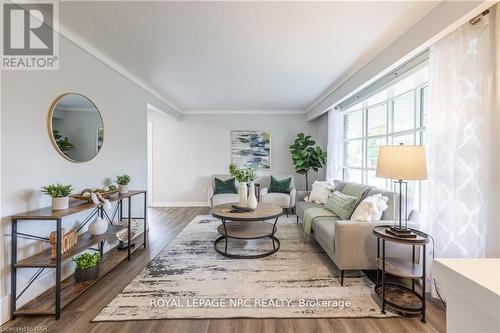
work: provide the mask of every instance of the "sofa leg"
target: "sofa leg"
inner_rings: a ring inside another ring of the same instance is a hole
[[[289,216],[289,208],[286,208],[286,215],[288,219]]]
[[[341,286],[345,285],[344,284],[344,275],[345,271],[343,270],[341,270]]]
[[[299,223],[299,218],[300,217],[296,216],[296,223]]]

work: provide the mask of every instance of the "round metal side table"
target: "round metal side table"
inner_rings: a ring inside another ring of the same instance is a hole
[[[378,226],[373,229],[373,233],[377,238],[377,283],[375,287],[375,292],[381,297],[382,303],[381,311],[384,315],[386,305],[389,305],[397,311],[408,314],[421,314],[421,322],[426,322],[425,314],[426,306],[425,291],[426,293],[426,246],[429,241],[429,236],[423,232],[413,229],[409,229],[417,236],[413,238],[406,238],[393,235],[385,231],[391,226]],[[412,261],[387,255],[386,246],[386,242],[390,242],[409,246],[411,250]],[[386,282],[386,273],[405,279],[411,279],[412,285],[412,289],[400,284]],[[418,279],[422,281],[422,286],[421,293],[416,292],[415,283]],[[417,249],[419,252],[419,259],[417,263],[417,259]],[[381,284],[379,277],[381,274]],[[382,247],[380,244],[382,240]]]

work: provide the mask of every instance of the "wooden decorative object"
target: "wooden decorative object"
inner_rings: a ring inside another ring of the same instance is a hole
[[[77,241],[78,241],[78,237],[76,229],[72,229],[67,233],[63,232],[66,230],[63,228],[61,229],[62,235],[62,240],[61,253],[63,254],[76,245]],[[50,242],[51,250],[50,259],[55,259],[57,251],[56,250],[56,245],[57,231],[52,231],[49,238]]]
[[[105,199],[109,198],[112,195],[119,192],[117,191],[119,190],[108,190],[110,191],[102,192],[95,192],[98,196],[98,197]],[[85,196],[82,194],[76,194],[69,196],[74,199],[81,200],[85,201],[92,202],[92,200],[91,196]]]

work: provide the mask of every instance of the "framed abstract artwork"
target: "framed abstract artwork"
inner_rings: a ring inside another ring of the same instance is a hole
[[[239,167],[252,167],[256,169],[271,169],[271,131],[265,131],[233,130],[235,131],[231,131],[231,161]]]

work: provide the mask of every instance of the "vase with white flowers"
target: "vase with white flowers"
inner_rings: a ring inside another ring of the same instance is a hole
[[[229,171],[232,176],[239,182],[239,207],[247,207],[253,209],[257,208],[257,198],[256,200],[254,181],[257,177],[255,169],[251,167],[243,168],[239,168],[232,162],[229,167]],[[250,193],[248,193],[248,189],[247,184],[249,185]]]

